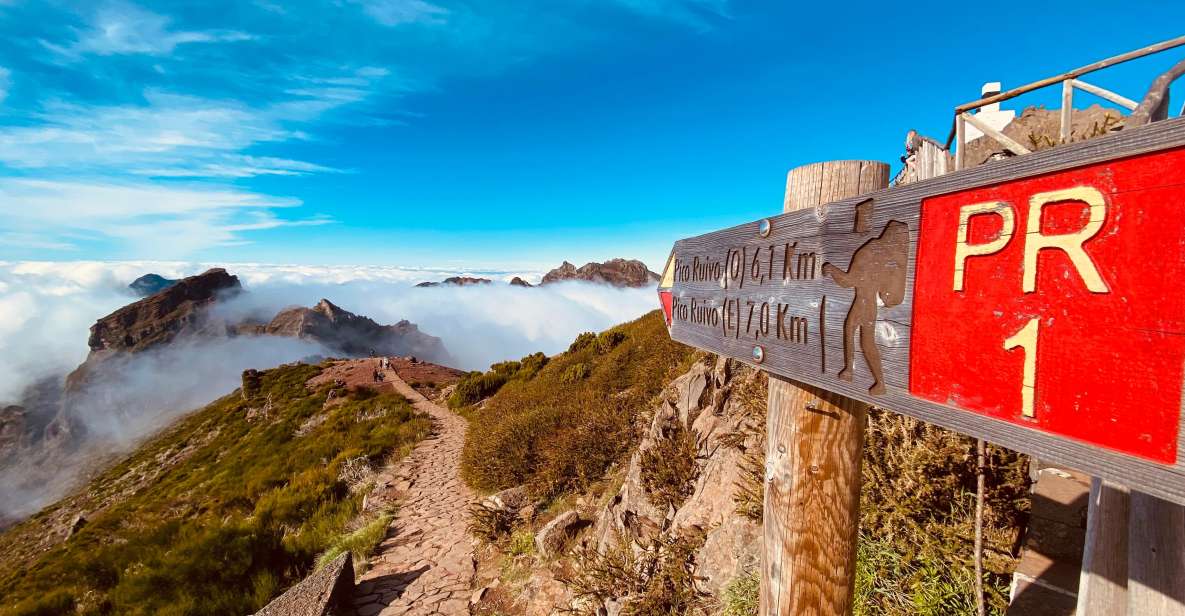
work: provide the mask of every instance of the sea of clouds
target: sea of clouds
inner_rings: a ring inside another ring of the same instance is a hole
[[[441,338],[456,367],[468,370],[485,369],[492,363],[540,351],[551,355],[564,350],[578,333],[604,329],[639,316],[658,306],[653,288],[627,289],[571,281],[532,289],[508,285],[514,275],[535,283],[541,277],[537,271],[470,270],[366,266],[304,266],[159,262],[0,262],[0,405],[17,403],[26,389],[43,378],[58,378],[76,368],[87,356],[89,327],[99,318],[137,299],[127,284],[149,271],[175,279],[219,266],[238,276],[246,292],[217,306],[220,316],[232,319],[251,317],[269,319],[282,309],[293,305],[312,306],[323,297],[350,311],[386,324],[406,319],[418,324],[422,331]],[[311,342],[275,337],[190,341],[135,356],[89,390],[75,414],[86,434],[77,454],[39,467],[36,460],[0,469],[0,517],[20,518],[59,498],[78,481],[94,453],[111,454],[125,451],[187,411],[198,408],[234,390],[244,368],[264,369],[329,351]],[[493,279],[490,285],[415,287],[417,282],[438,281],[459,274]]]
[[[226,317],[269,316],[290,305],[312,306],[323,297],[350,311],[386,324],[406,319],[418,324],[422,331],[441,338],[459,369],[485,369],[489,364],[539,351],[552,354],[563,350],[582,331],[597,331],[637,317],[657,306],[653,289],[620,289],[602,285],[572,282],[531,289],[508,285],[507,281],[515,275],[536,283],[540,276],[538,271],[476,270],[382,266],[319,266],[161,262],[0,262],[0,403],[17,400],[25,387],[41,378],[69,372],[86,358],[89,327],[99,318],[137,299],[126,286],[138,276],[151,272],[177,279],[219,265],[238,277],[248,292],[218,308]],[[306,356],[309,348],[299,345],[275,345],[275,352],[252,356],[251,361],[274,365]],[[415,288],[416,282],[436,281],[458,274],[494,279],[491,285]],[[236,377],[242,361],[232,362]]]

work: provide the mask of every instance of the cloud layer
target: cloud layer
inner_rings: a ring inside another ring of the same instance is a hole
[[[527,289],[505,284],[514,275],[538,281],[540,272],[361,266],[298,266],[243,264],[225,266],[238,276],[249,293],[221,308],[228,316],[271,315],[291,305],[310,306],[325,297],[346,309],[388,324],[405,318],[419,325],[424,332],[440,337],[462,369],[483,369],[493,362],[541,351],[551,354],[562,350],[582,331],[601,330],[645,313],[656,306],[652,289],[617,289],[600,285],[570,283]],[[0,262],[0,389],[0,402],[17,399],[25,386],[43,377],[68,372],[86,358],[89,328],[95,320],[136,299],[126,285],[143,273],[154,272],[171,278],[199,273],[215,264],[175,262]],[[458,275],[494,278],[494,284],[481,286],[417,288],[413,284]]]

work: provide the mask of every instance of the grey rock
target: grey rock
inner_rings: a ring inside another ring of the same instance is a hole
[[[354,576],[351,554],[347,551],[322,568],[316,571],[275,599],[253,616],[345,616],[353,614],[352,603],[352,596],[354,588]]]
[[[535,541],[536,550],[543,558],[549,558],[558,555],[570,540],[574,537],[576,532],[586,524],[580,517],[576,511],[567,511],[549,522],[536,534]]]

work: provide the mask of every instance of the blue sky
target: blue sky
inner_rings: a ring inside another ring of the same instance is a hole
[[[1016,85],[1183,33],[1185,2],[1134,3],[1034,2],[1023,4],[809,3],[714,0],[532,0],[473,2],[441,0],[325,0],[305,2],[40,2],[0,0],[0,260],[189,259],[201,261],[523,268],[622,256],[642,258],[657,269],[675,239],[779,211],[787,169],[818,160],[867,157],[896,163],[910,127],[944,140],[954,105],[975,98],[984,80]],[[1138,99],[1153,76],[1185,55],[1179,49],[1100,74],[1091,81]],[[1056,90],[1018,102],[1056,106]]]

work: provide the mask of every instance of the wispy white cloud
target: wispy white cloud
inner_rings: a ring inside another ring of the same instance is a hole
[[[46,249],[71,249],[77,244],[70,239],[78,237],[126,242],[152,254],[176,257],[209,247],[245,244],[244,233],[281,227],[328,224],[333,220],[324,216],[300,219],[284,219],[276,215],[275,210],[300,205],[299,200],[274,197],[239,189],[194,185],[95,182],[17,178],[0,178],[0,218],[30,245]]]
[[[385,26],[396,26],[406,24],[417,24],[440,25],[446,23],[450,10],[422,0],[353,0],[355,4],[359,4],[365,12],[377,22]]]
[[[175,30],[171,28],[171,19],[129,3],[110,3],[100,7],[92,16],[88,27],[77,32],[79,38],[72,44],[63,46],[50,43],[46,46],[63,57],[75,59],[86,54],[111,55],[141,54],[156,55],[166,55],[171,53],[180,45],[196,43],[239,42],[254,39],[250,34],[234,30]]]
[[[42,234],[23,232],[1,232],[0,237],[0,244],[12,247],[29,248],[42,250],[61,251],[75,251],[79,248],[71,243]],[[1,287],[0,292],[4,291]]]

